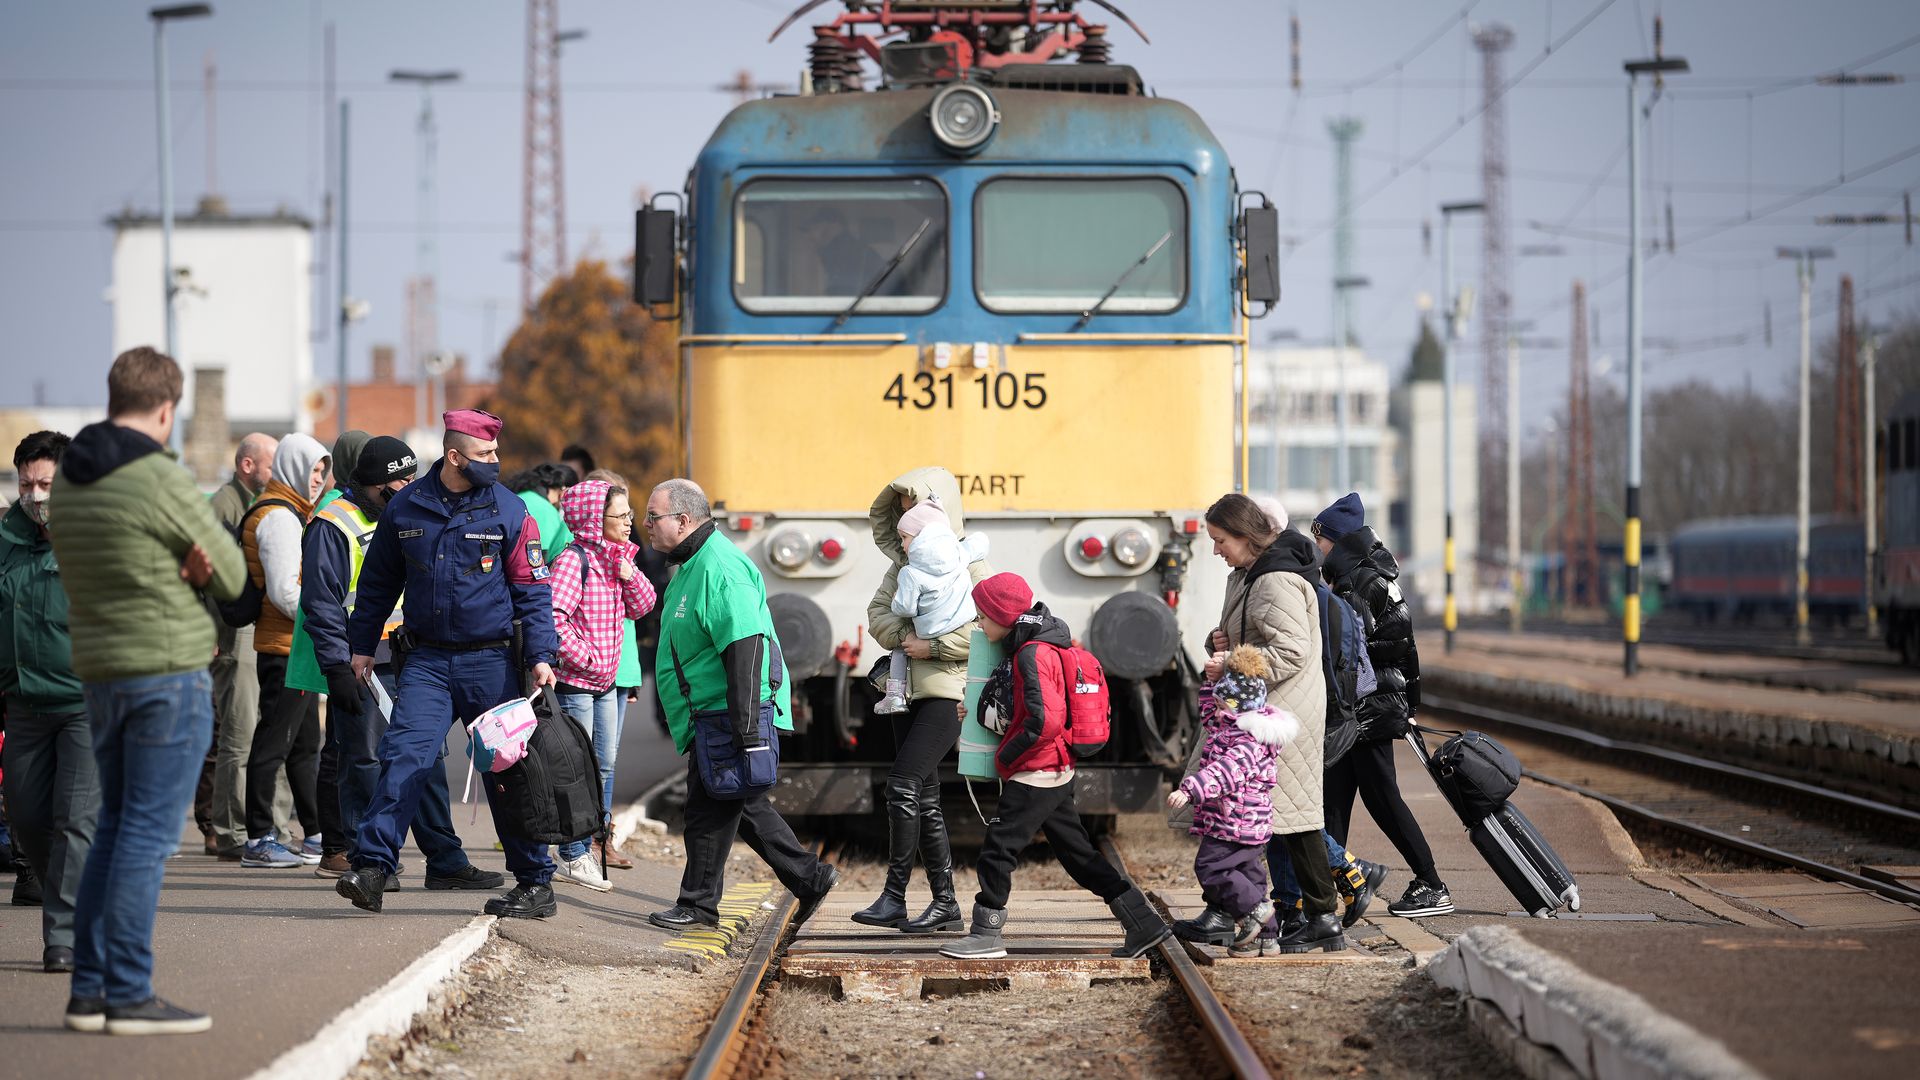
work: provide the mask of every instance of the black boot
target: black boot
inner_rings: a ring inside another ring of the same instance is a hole
[[[1209,905],[1197,918],[1177,921],[1172,925],[1172,932],[1183,940],[1226,947],[1234,941],[1237,923],[1229,913]]]
[[[893,928],[905,927],[910,917],[905,905],[906,891],[920,837],[919,781],[915,778],[889,776],[886,786],[886,804],[889,835],[889,863],[882,894],[872,905],[853,914],[853,921],[866,925]]]
[[[922,783],[919,792],[920,825],[919,848],[932,896],[932,903],[921,915],[901,927],[907,933],[957,932],[964,928],[964,922],[955,892],[949,840],[940,801],[940,789],[937,781]]]
[[[1142,892],[1136,886],[1109,903],[1110,909],[1127,930],[1124,944],[1110,952],[1114,957],[1129,958],[1139,957],[1171,935],[1171,929],[1157,911],[1151,906]]]
[[[517,883],[515,887],[504,894],[488,900],[483,907],[484,913],[503,918],[551,918],[557,913],[557,903],[549,885]]]
[[[390,886],[393,882],[392,877],[374,865],[362,865],[336,879],[336,892],[341,896],[348,899],[357,907],[377,914],[382,910],[384,893],[393,890]]]
[[[1338,916],[1331,912],[1308,917],[1297,929],[1281,937],[1279,947],[1281,953],[1305,953],[1316,949],[1329,952],[1345,950],[1347,943]]]
[[[43,902],[43,893],[42,884],[29,865],[16,865],[16,879],[11,898],[11,903],[16,906],[41,906]]]

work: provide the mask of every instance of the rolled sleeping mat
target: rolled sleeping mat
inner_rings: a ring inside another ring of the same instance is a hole
[[[989,642],[982,630],[975,628],[971,636],[964,701],[966,711],[958,741],[958,772],[965,779],[998,780],[995,760],[1000,738],[978,721],[978,705],[989,677],[1002,658],[1003,651],[999,645]]]

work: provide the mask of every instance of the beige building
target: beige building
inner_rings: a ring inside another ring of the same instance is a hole
[[[1402,569],[1402,583],[1414,608],[1437,616],[1443,607],[1445,514],[1443,347],[1424,318],[1405,380],[1392,393],[1392,426],[1398,435],[1393,465],[1399,494],[1391,510],[1395,552]],[[1477,407],[1474,389],[1456,374],[1453,443],[1453,474],[1457,604],[1462,614],[1487,610],[1475,589],[1472,569],[1479,546],[1478,513]]]

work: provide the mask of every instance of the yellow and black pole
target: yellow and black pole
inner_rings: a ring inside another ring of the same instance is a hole
[[[1445,652],[1452,653],[1457,626],[1457,608],[1455,588],[1456,560],[1454,482],[1454,407],[1455,365],[1453,351],[1458,325],[1464,315],[1463,304],[1453,296],[1451,223],[1453,214],[1484,211],[1483,201],[1442,203],[1443,245],[1441,300],[1444,321],[1443,378],[1443,428],[1444,600],[1443,617]]]
[[[1641,611],[1641,568],[1642,390],[1643,274],[1640,159],[1641,115],[1636,77],[1643,72],[1655,75],[1657,88],[1662,75],[1690,71],[1689,63],[1682,58],[1657,56],[1653,59],[1627,62],[1623,66],[1629,77],[1629,285],[1627,351],[1628,429],[1626,495],[1625,504],[1623,633],[1624,637],[1624,672],[1627,677],[1637,674]]]

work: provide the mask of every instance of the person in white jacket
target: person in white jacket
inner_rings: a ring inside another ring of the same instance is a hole
[[[936,499],[923,500],[901,516],[896,530],[907,553],[907,563],[899,572],[891,609],[895,614],[913,619],[915,635],[932,641],[974,620],[978,615],[971,597],[972,580],[968,567],[973,562],[987,557],[987,538],[979,533],[962,540],[956,537],[944,510]],[[902,648],[891,652],[885,696],[875,707],[876,714],[898,714],[908,710],[908,657]]]
[[[332,459],[327,449],[311,437],[296,432],[282,439],[274,455],[268,484],[242,521],[241,538],[252,583],[260,592],[259,616],[253,627],[259,690],[259,717],[248,758],[245,810],[249,840],[241,855],[241,865],[251,868],[289,868],[320,862],[321,829],[316,788],[320,742],[316,694],[284,687],[299,597],[303,531],[327,485]],[[276,837],[271,804],[277,775],[284,764],[304,838],[298,850],[290,850]]]

